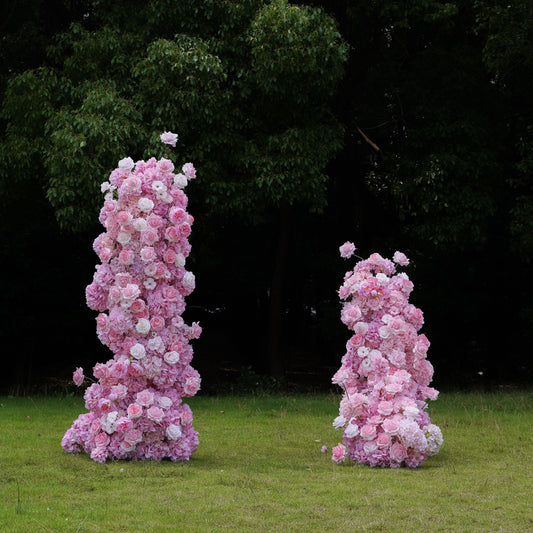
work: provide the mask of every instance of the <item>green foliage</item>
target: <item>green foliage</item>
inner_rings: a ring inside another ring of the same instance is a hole
[[[130,155],[138,158],[161,154],[154,132],[173,130],[181,135],[176,157],[194,161],[202,171],[197,193],[208,209],[242,214],[247,219],[255,218],[268,206],[297,202],[318,206],[324,203],[325,166],[341,146],[342,128],[330,113],[330,102],[341,77],[347,51],[333,20],[319,9],[290,5],[285,2],[177,2],[153,1],[128,4],[128,17],[124,17],[125,3],[93,4],[92,30],[77,22],[57,37],[47,52],[51,67],[25,72],[11,80],[1,109],[7,132],[0,146],[2,181],[15,167],[18,179],[27,179],[30,167],[37,174],[62,228],[80,232],[94,221],[100,200],[99,185],[120,158]]]

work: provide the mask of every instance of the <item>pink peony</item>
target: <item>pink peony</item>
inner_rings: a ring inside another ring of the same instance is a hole
[[[136,403],[133,403],[128,406],[127,411],[128,417],[131,419],[135,419],[139,418],[142,414],[142,406]]]

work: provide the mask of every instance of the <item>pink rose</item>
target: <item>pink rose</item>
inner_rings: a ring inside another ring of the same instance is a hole
[[[176,262],[177,256],[176,252],[170,249],[167,249],[163,255],[163,260],[168,264],[172,264]]]
[[[162,173],[169,173],[173,172],[174,168],[174,165],[172,161],[164,158],[162,158],[162,159],[158,161],[157,166],[158,170]]]
[[[189,162],[183,165],[182,170],[183,174],[190,180],[195,179],[196,175],[196,171],[193,164]]]
[[[186,238],[191,234],[191,227],[189,223],[183,223],[183,224],[179,226],[179,233],[181,237]]]
[[[376,443],[379,449],[380,448],[385,448],[389,446],[391,440],[389,435],[383,432],[382,432],[377,436]]]
[[[130,283],[126,285],[122,291],[122,297],[127,300],[133,300],[139,296],[140,292],[138,285]]]
[[[155,249],[152,247],[146,246],[141,249],[140,256],[142,261],[147,262],[152,261],[156,258]]]
[[[141,313],[145,310],[146,305],[144,301],[139,299],[132,302],[132,303],[130,307],[132,313],[136,314]]]
[[[344,461],[347,455],[346,449],[344,445],[339,443],[338,445],[332,448],[332,460],[336,462],[337,463]]]
[[[139,418],[142,414],[142,406],[136,403],[133,403],[128,406],[127,411],[128,416],[130,419],[134,419]]]
[[[169,131],[165,132],[160,135],[160,139],[162,143],[170,145],[174,147],[176,146],[178,135]]]
[[[104,432],[100,432],[102,433],[97,434],[95,438],[95,442],[96,446],[104,447],[108,445],[110,440],[109,436]]]
[[[397,251],[396,250],[393,257],[393,261],[401,266],[406,266],[409,264],[409,260],[404,253]]]
[[[100,313],[96,318],[97,328],[102,329],[106,328],[108,325],[108,317],[105,313]]]
[[[373,440],[376,436],[376,426],[369,424],[365,424],[360,430],[360,436],[365,440]]]
[[[164,417],[164,412],[161,408],[156,406],[151,406],[147,411],[147,415],[148,419],[152,420],[153,422],[160,423]]]
[[[173,226],[169,226],[165,231],[165,238],[171,242],[175,242],[179,240],[180,237],[180,233],[177,227]]]
[[[407,452],[405,448],[401,443],[397,442],[391,446],[390,450],[390,454],[391,460],[398,462],[402,462],[403,460],[407,458]]]
[[[133,264],[135,255],[134,255],[133,251],[124,249],[119,253],[119,262],[126,266]]]
[[[159,235],[157,230],[153,228],[147,228],[146,230],[141,233],[141,242],[146,245],[150,246],[156,243],[159,239]]]
[[[81,386],[84,380],[84,375],[83,370],[81,367],[77,367],[73,374],[73,379],[74,383],[78,386]]]
[[[199,377],[191,377],[186,380],[184,387],[184,392],[186,396],[191,397],[189,396],[194,396],[200,388],[201,381]]]
[[[136,402],[140,405],[146,407],[148,407],[154,403],[154,394],[150,391],[146,389],[136,394]]]
[[[397,435],[400,429],[400,425],[399,421],[394,418],[387,418],[382,424],[382,428],[384,432],[391,436],[393,436]]]
[[[117,420],[116,424],[116,428],[118,432],[124,433],[128,431],[133,427],[133,423],[131,419],[127,417],[122,417]]]
[[[124,441],[131,445],[134,445],[142,441],[142,433],[140,430],[136,429],[129,429],[124,435]]]
[[[150,319],[151,330],[156,331],[160,331],[164,328],[165,324],[165,320],[163,317],[157,316]]]
[[[353,243],[347,241],[339,248],[340,254],[342,258],[346,259],[351,257],[354,253],[356,249],[356,248]]]
[[[128,224],[132,221],[133,217],[132,217],[131,213],[130,213],[126,211],[120,211],[117,215],[117,220],[120,225],[124,226]]]
[[[169,214],[169,218],[172,223],[176,225],[179,225],[183,223],[187,218],[187,214],[185,210],[179,207],[174,207],[170,208]]]

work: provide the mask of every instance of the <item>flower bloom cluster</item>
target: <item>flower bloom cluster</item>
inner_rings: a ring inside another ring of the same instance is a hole
[[[196,173],[191,162],[184,165],[181,172],[175,172],[172,161],[165,159],[133,162],[132,158],[124,158],[101,187],[105,197],[99,218],[106,230],[94,240],[94,249],[102,263],[97,265],[92,283],[86,289],[87,306],[99,313],[96,319],[97,334],[102,343],[110,348],[115,356],[105,364],[97,363],[92,372],[97,381],[85,390],[85,405],[89,412],[80,415],[62,439],[62,448],[71,453],[87,452],[97,463],[109,459],[155,459],[188,460],[198,445],[198,435],[192,426],[193,416],[190,407],[182,402],[182,398],[194,396],[200,388],[200,375],[190,365],[193,355],[190,340],[200,337],[201,329],[197,323],[187,326],[181,316],[185,308],[185,297],[195,289],[195,276],[184,267],[191,248],[188,239],[194,219],[187,211],[187,197],[183,189]],[[80,386],[84,380],[83,370],[77,367],[73,377],[75,383]],[[177,137],[167,132],[160,137],[163,143],[174,144]]]
[[[396,273],[396,265],[405,266],[410,262],[402,252],[395,252],[393,262],[374,252],[368,259],[359,261],[353,270],[346,273],[338,294],[342,302],[341,320],[353,333],[347,344],[341,367],[332,378],[332,382],[341,386],[344,392],[340,404],[339,415],[333,422],[334,427],[343,431],[343,442],[334,447],[332,458],[336,463],[347,458],[359,463],[384,467],[417,466],[439,451],[443,441],[441,430],[431,422],[427,412],[427,401],[437,399],[438,391],[429,386],[433,375],[433,367],[426,357],[430,343],[424,334],[417,334],[423,324],[423,312],[408,302],[413,285],[405,273]],[[350,242],[340,248],[341,256],[350,257],[355,249]]]

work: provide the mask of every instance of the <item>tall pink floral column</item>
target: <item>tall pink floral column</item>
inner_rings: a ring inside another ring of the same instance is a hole
[[[438,391],[429,386],[433,375],[433,367],[426,357],[430,343],[425,335],[418,333],[423,324],[423,312],[408,302],[413,285],[405,273],[396,273],[397,265],[406,267],[409,262],[404,253],[396,252],[392,262],[375,253],[367,259],[359,261],[353,270],[347,272],[338,295],[343,302],[341,320],[354,333],[347,343],[347,350],[342,359],[342,366],[331,380],[343,388],[344,393],[340,405],[339,415],[332,424],[343,431],[343,443],[333,448],[333,460],[340,463],[347,457],[356,462],[381,467],[417,466],[439,451],[443,441],[440,429],[431,422],[426,410],[428,400],[436,400]],[[340,247],[341,257],[348,258],[354,254],[355,246],[349,242]]]
[[[86,292],[87,305],[100,313],[96,318],[98,338],[115,354],[106,364],[96,364],[92,372],[97,381],[85,390],[85,405],[89,412],[80,415],[62,439],[62,448],[71,453],[87,452],[94,461],[103,462],[107,459],[155,459],[188,460],[198,445],[198,433],[193,429],[193,412],[181,399],[195,395],[200,388],[200,375],[190,365],[193,355],[190,341],[199,337],[201,329],[197,323],[187,326],[181,316],[185,309],[185,297],[195,289],[195,276],[186,270],[186,260],[191,249],[188,239],[194,218],[187,212],[188,199],[183,189],[196,174],[192,163],[185,164],[177,173],[171,160],[165,159],[133,162],[131,158],[122,159],[102,187],[105,199],[99,217],[106,230],[95,239],[94,248],[101,261]],[[176,146],[177,135],[166,131],[161,137],[162,142]],[[84,381],[83,370],[79,367],[74,374],[74,380],[79,386]]]

